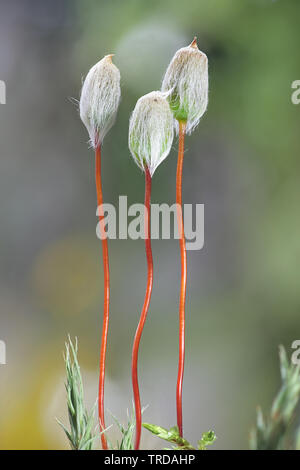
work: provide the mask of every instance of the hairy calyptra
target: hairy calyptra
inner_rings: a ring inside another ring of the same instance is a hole
[[[169,154],[173,140],[173,117],[166,99],[166,95],[158,91],[154,91],[144,96],[139,99],[133,112],[130,120],[129,129],[129,148],[136,163],[145,172],[145,198],[144,202],[145,210],[145,249],[147,261],[147,284],[144,302],[138,326],[135,335],[132,352],[132,382],[134,399],[136,422],[135,450],[139,449],[141,434],[142,416],[138,379],[138,358],[139,346],[150,303],[153,283],[153,263],[151,243],[150,216],[151,194],[151,187],[152,177],[156,169],[159,165]]]
[[[104,404],[104,396],[105,366],[109,320],[110,285],[109,274],[109,266],[108,247],[104,223],[102,186],[101,175],[101,146],[105,136],[112,126],[115,120],[121,96],[120,87],[120,73],[118,69],[112,62],[112,54],[106,56],[90,69],[83,84],[80,101],[80,116],[88,131],[92,147],[95,149],[95,176],[99,221],[102,243],[103,264],[104,276],[104,298],[103,319],[100,358],[99,392],[98,397],[98,411],[102,445],[103,449],[108,449],[106,438],[104,433],[105,427]]]
[[[91,68],[84,81],[82,88],[80,102],[80,117],[87,129],[90,137],[91,145],[95,148],[102,143],[105,136],[112,126],[114,124],[121,96],[120,83],[120,73],[118,69],[112,62],[113,54],[107,55]]]
[[[162,92],[169,92],[169,98],[170,106],[174,114],[176,131],[179,132],[179,127],[178,122],[183,120],[186,124],[186,133],[190,134],[198,124],[206,110],[208,102],[208,60],[206,55],[198,49],[195,37],[191,44],[178,50],[175,54],[170,63],[165,74],[162,85]]]
[[[176,130],[179,135],[179,141],[178,158],[176,180],[176,193],[177,215],[178,226],[180,237],[181,275],[179,306],[179,354],[176,393],[177,423],[180,436],[183,437],[182,392],[184,371],[185,355],[185,311],[186,295],[187,273],[187,264],[186,249],[182,208],[182,176],[183,166],[185,133],[190,134],[198,124],[206,110],[208,102],[208,60],[206,55],[198,49],[196,38],[191,43],[188,47],[180,48],[175,54],[168,67],[163,80],[162,87],[162,91],[168,93],[168,98],[174,117],[174,121]]]
[[[173,140],[173,119],[171,110],[166,98],[168,95],[158,91],[154,91],[138,99],[130,119],[129,130],[129,148],[134,159],[138,166],[144,171],[147,166],[152,177],[156,169],[169,154]]]

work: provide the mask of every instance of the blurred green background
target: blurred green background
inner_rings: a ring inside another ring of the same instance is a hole
[[[88,137],[72,98],[78,99],[82,80],[91,66],[107,53],[115,53],[114,63],[120,68],[122,80],[122,100],[116,124],[105,140],[103,151],[103,185],[105,201],[117,204],[119,195],[128,195],[129,204],[143,201],[144,179],[129,155],[127,144],[128,119],[138,97],[160,87],[164,71],[175,51],[197,36],[199,47],[208,54],[210,69],[210,99],[208,111],[196,131],[187,140],[184,174],[184,202],[205,204],[205,248],[188,253],[187,353],[184,389],[184,421],[186,437],[195,443],[202,432],[213,428],[218,436],[215,449],[247,449],[248,433],[255,420],[255,408],[259,402],[266,410],[279,386],[277,345],[283,343],[291,353],[291,342],[300,337],[299,306],[300,218],[299,108],[291,102],[291,83],[300,77],[299,40],[300,1],[296,0],[164,0],[80,0],[19,0],[14,2],[0,1],[0,6],[0,79],[7,83],[7,105],[0,105],[0,310],[0,338],[7,344],[7,365],[0,367],[0,448],[5,449],[42,449],[67,448],[66,439],[56,423],[55,416],[67,422],[62,353],[67,334],[78,337],[88,407],[96,400],[102,303],[102,276],[101,243],[96,237],[96,203],[93,154],[86,144]],[[155,270],[154,292],[140,351],[140,379],[143,405],[150,404],[143,419],[167,427],[175,424],[175,398],[180,261],[177,241],[153,241]],[[111,320],[107,361],[106,407],[123,422],[131,405],[130,352],[144,294],[146,269],[143,241],[109,242],[111,270]],[[175,202],[176,140],[171,153],[153,178],[153,202]],[[145,431],[142,444],[145,449],[164,446]],[[116,439],[115,426],[109,433]]]

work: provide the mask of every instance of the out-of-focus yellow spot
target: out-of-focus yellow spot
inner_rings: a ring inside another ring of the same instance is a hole
[[[49,388],[49,383],[53,382],[55,378],[60,376],[64,372],[62,355],[60,364],[57,360],[60,344],[53,343],[27,364],[26,374],[17,373],[15,381],[11,383],[10,388],[5,391],[11,397],[5,410],[2,410],[2,416],[0,430],[0,449],[5,450],[38,450],[68,448],[67,443],[55,419],[56,414],[60,416],[66,408],[65,396],[63,394],[61,403],[57,404],[57,408],[51,411],[52,415],[49,416],[48,408],[53,398],[53,387]],[[48,403],[41,398],[48,394]],[[63,382],[60,387],[63,391]]]

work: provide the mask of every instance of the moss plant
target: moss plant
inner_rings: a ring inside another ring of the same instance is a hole
[[[84,403],[84,395],[83,384],[77,356],[78,352],[78,347],[77,338],[74,346],[69,336],[65,349],[64,357],[66,372],[66,383],[65,385],[67,397],[67,404],[70,429],[68,430],[59,420],[58,422],[63,429],[73,450],[92,450],[93,443],[96,437],[93,432],[94,416],[94,410],[89,413],[86,409]]]
[[[215,441],[217,437],[213,431],[209,431],[204,433],[199,441],[198,440],[197,448],[193,447],[186,439],[181,436],[179,430],[178,426],[174,426],[169,430],[162,427],[146,423],[143,423],[143,427],[159,438],[164,440],[169,443],[173,444],[172,450],[206,450],[208,445],[212,445]]]
[[[104,299],[102,332],[100,356],[99,391],[98,400],[98,406],[100,429],[105,430],[104,395],[105,371],[106,354],[109,320],[110,286],[109,264],[108,245],[106,236],[104,223],[102,183],[101,170],[101,150],[103,139],[114,123],[118,108],[121,94],[120,89],[120,74],[118,69],[112,62],[112,54],[109,54],[91,68],[83,84],[80,101],[80,116],[88,131],[90,138],[91,145],[95,150],[95,176],[100,233],[102,242],[102,248],[104,279]],[[107,442],[104,432],[101,436],[103,449],[107,449]]]
[[[273,402],[269,416],[264,418],[261,408],[258,407],[256,425],[252,430],[250,436],[250,448],[253,450],[283,450],[293,446],[299,449],[299,433],[297,433],[294,439],[290,437],[290,432],[291,424],[295,415],[300,396],[300,368],[294,365],[289,362],[284,348],[281,345],[279,349],[281,381],[281,387]]]
[[[153,261],[151,243],[150,215],[151,197],[151,187],[152,177],[157,167],[169,154],[173,140],[173,118],[167,101],[164,95],[160,92],[152,92],[140,98],[137,103],[130,120],[129,129],[129,146],[132,156],[137,164],[145,172],[145,197],[144,201],[145,213],[144,227],[145,235],[145,249],[147,261],[147,282],[144,302],[140,318],[134,340],[132,352],[132,383],[134,399],[136,423],[135,450],[139,449],[141,436],[142,418],[141,404],[138,379],[138,357],[140,341],[146,320],[151,298],[153,283]]]
[[[95,410],[88,412],[85,407],[84,400],[84,391],[82,378],[78,358],[78,345],[77,338],[74,345],[69,336],[67,343],[66,341],[64,358],[66,371],[66,383],[65,385],[67,397],[67,404],[70,430],[58,420],[57,421],[64,431],[66,435],[72,450],[92,450],[94,442],[98,439],[98,434],[94,427]],[[115,445],[107,439],[109,448],[113,450],[133,450],[133,438],[135,427],[135,417],[133,413],[128,419],[127,425],[123,426],[116,417],[112,415],[113,419],[121,434],[121,440],[117,441]]]
[[[199,122],[207,107],[208,95],[208,73],[207,58],[205,54],[198,49],[195,37],[190,45],[177,51],[170,63],[165,74],[162,85],[162,91],[168,93],[168,98],[175,121],[175,127],[179,135],[178,161],[177,165],[176,182],[176,197],[177,215],[181,262],[181,277],[179,307],[179,347],[178,370],[176,394],[177,423],[180,436],[183,436],[182,392],[184,371],[185,355],[185,312],[187,277],[187,260],[183,218],[182,207],[182,178],[184,151],[185,134],[192,132]]]

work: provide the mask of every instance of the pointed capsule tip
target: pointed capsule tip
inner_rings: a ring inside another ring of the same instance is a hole
[[[191,47],[197,49],[198,49],[197,41],[197,37],[195,36],[192,42],[189,47]]]
[[[112,57],[116,54],[109,54],[104,57],[104,58],[110,60],[108,61],[112,62]]]

